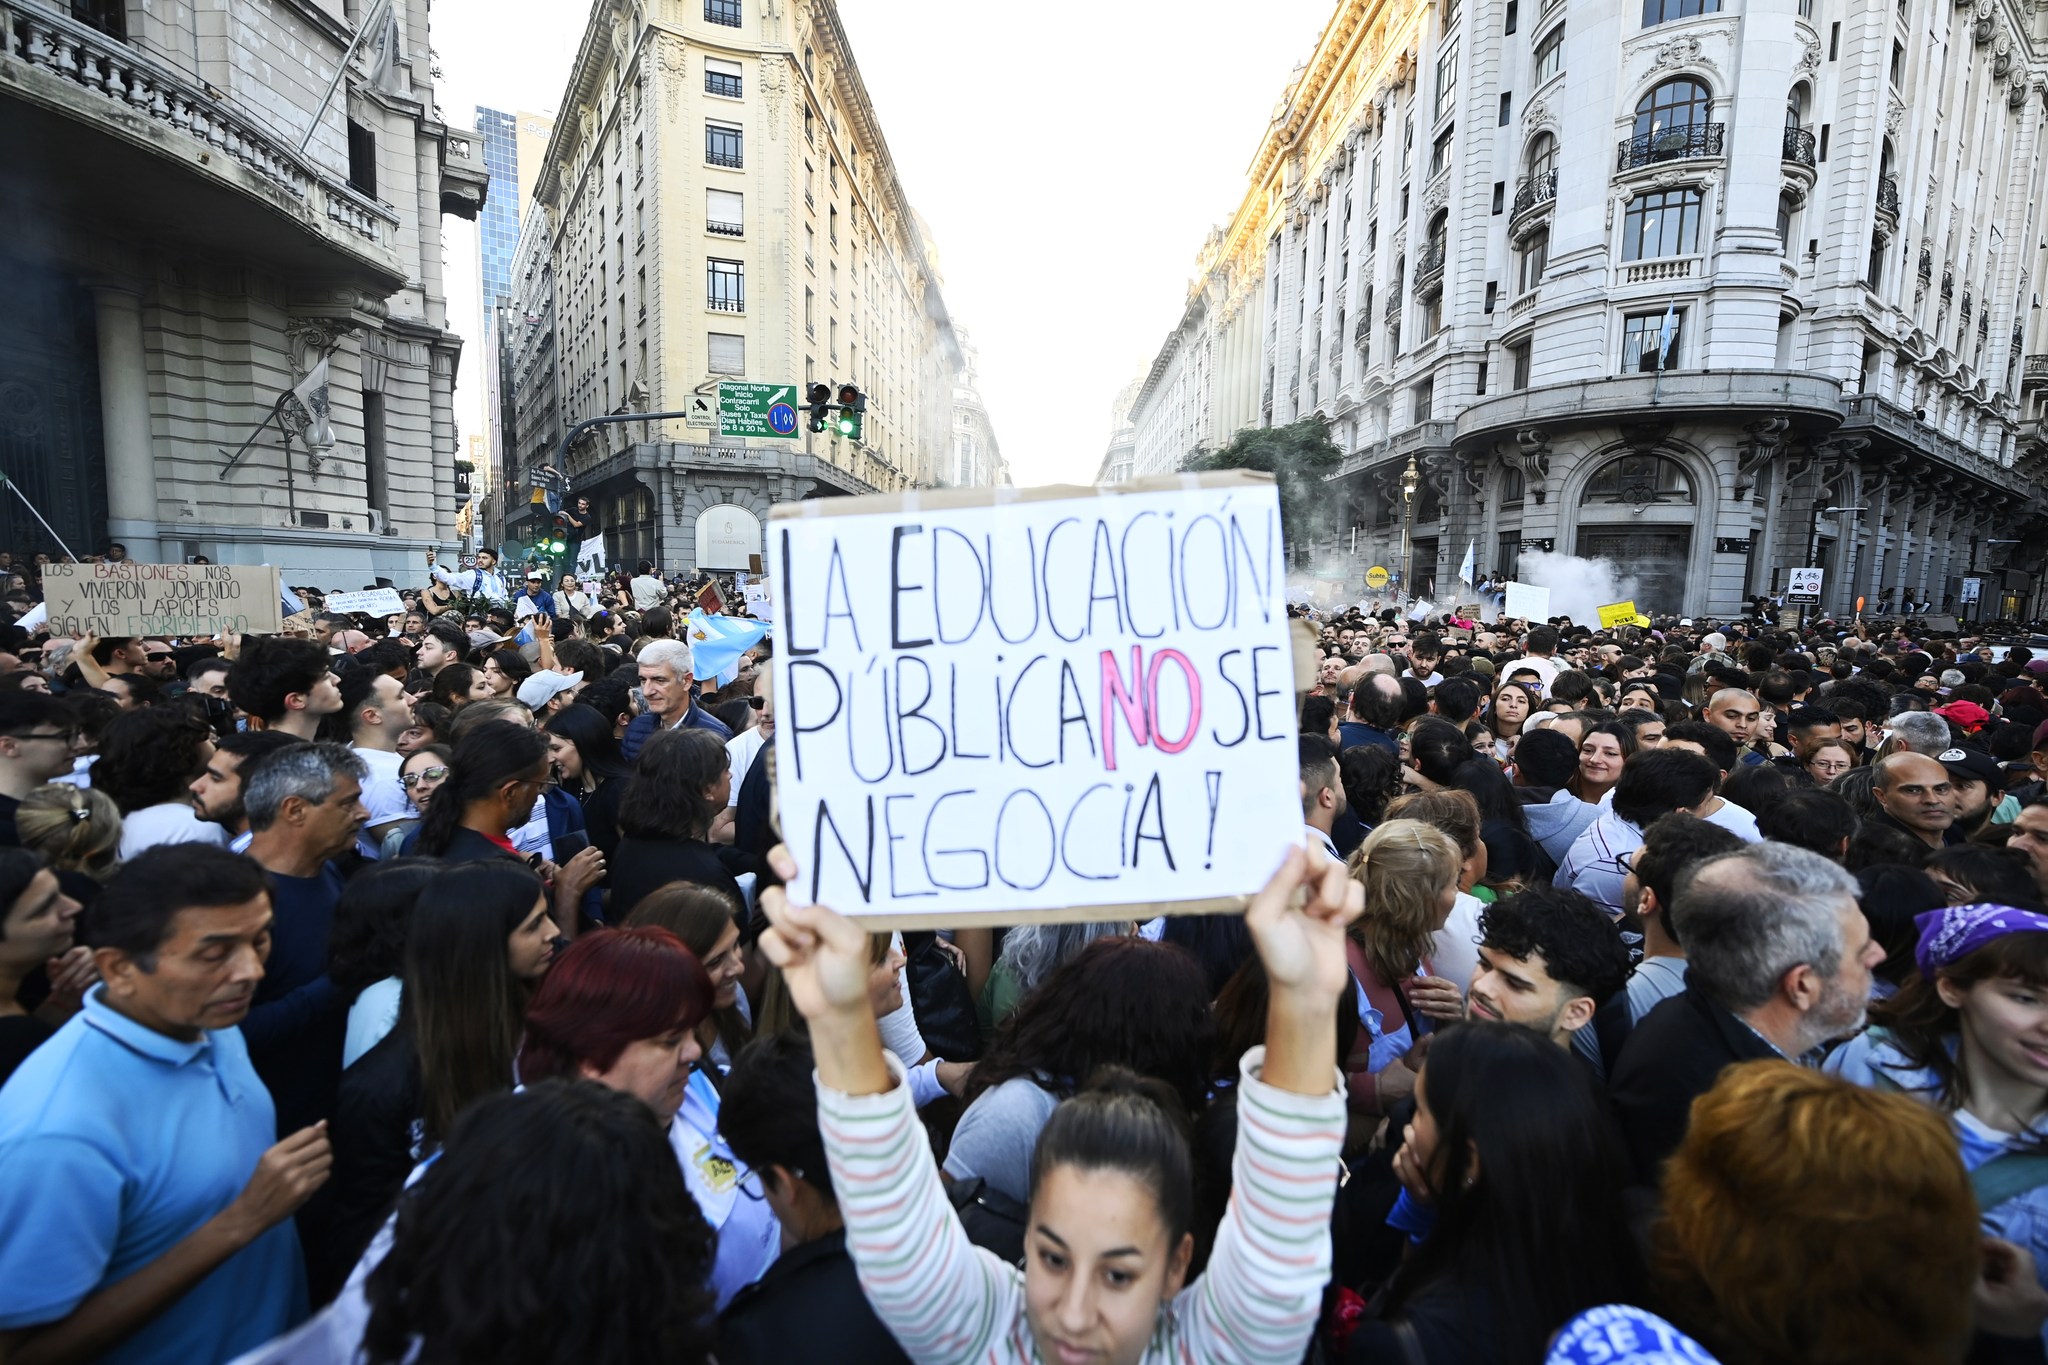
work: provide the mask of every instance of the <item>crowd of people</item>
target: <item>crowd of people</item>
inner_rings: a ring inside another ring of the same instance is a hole
[[[790,905],[769,792],[775,709],[764,641],[723,681],[702,677],[675,625],[697,596],[643,567],[620,585],[540,580],[513,594],[491,556],[432,577],[390,621],[322,615],[296,635],[63,640],[8,626],[0,671],[0,1362],[332,1362],[1385,1362],[1389,1365],[2043,1361],[2048,1299],[2048,655],[1893,630],[1678,621],[1599,632],[1565,621],[1431,626],[1384,614],[1303,615],[1319,646],[1299,696],[1301,843],[1242,914],[1106,922],[873,933],[826,907]]]

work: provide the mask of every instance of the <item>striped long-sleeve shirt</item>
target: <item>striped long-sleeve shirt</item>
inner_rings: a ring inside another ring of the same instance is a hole
[[[820,1126],[847,1231],[847,1245],[870,1303],[913,1360],[932,1365],[1029,1365],[1037,1359],[1026,1317],[1023,1272],[969,1242],[949,1204],[899,1064],[890,1059],[898,1084],[883,1094],[855,1097],[818,1085]],[[1346,1114],[1341,1086],[1314,1098],[1278,1090],[1259,1080],[1264,1048],[1254,1048],[1243,1058],[1233,1193],[1205,1273],[1170,1302],[1143,1359],[1144,1365],[1235,1365],[1300,1359],[1314,1325],[1331,1262],[1329,1220]]]

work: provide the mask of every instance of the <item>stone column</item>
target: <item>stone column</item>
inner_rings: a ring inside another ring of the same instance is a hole
[[[157,493],[140,295],[130,290],[110,286],[94,287],[103,445],[108,499],[107,539],[125,544],[130,560],[146,563],[159,561]],[[98,552],[99,544],[72,547],[81,554]]]

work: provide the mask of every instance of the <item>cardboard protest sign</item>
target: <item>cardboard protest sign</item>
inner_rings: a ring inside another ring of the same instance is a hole
[[[1504,601],[1501,615],[1507,618],[1524,620],[1539,623],[1546,621],[1550,614],[1551,590],[1547,587],[1510,581],[1504,584]]]
[[[406,610],[399,594],[394,587],[352,592],[333,592],[326,594],[323,605],[326,611],[337,613],[360,613],[379,617],[401,614]]]
[[[1626,625],[1649,625],[1648,619],[1639,616],[1634,602],[1633,600],[1599,606],[1597,612],[1600,626],[1605,629]]]
[[[1225,473],[1092,489],[972,490],[813,501],[774,509],[768,535],[777,632],[775,769],[781,829],[802,870],[791,896],[862,916],[874,927],[1146,917],[1169,905],[1178,913],[1241,908],[1301,836],[1293,660],[1277,492],[1269,476]]]
[[[278,571],[271,566],[121,563],[47,564],[43,579],[51,633],[56,635],[93,634],[103,639],[138,636],[210,636],[223,631],[275,633],[281,630],[281,600]]]
[[[773,613],[771,584],[765,581],[753,581],[744,586],[744,601],[746,609],[750,615],[759,620],[772,621]]]

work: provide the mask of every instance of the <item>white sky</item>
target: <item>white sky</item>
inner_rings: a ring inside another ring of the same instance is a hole
[[[980,354],[980,387],[1018,484],[1090,481],[1108,443],[1115,394],[1145,370],[1182,310],[1195,256],[1210,227],[1229,218],[1243,193],[1246,168],[1294,66],[1308,57],[1334,0],[1096,0],[1051,22],[1032,22],[1015,6],[954,0],[840,0],[839,9],[907,194],[937,239],[949,308]],[[475,106],[552,110],[560,99],[588,10],[571,0],[436,0],[432,41],[445,73],[437,94],[452,126],[472,126]],[[456,403],[464,439],[482,429],[475,226],[446,218],[451,327],[469,339]]]

